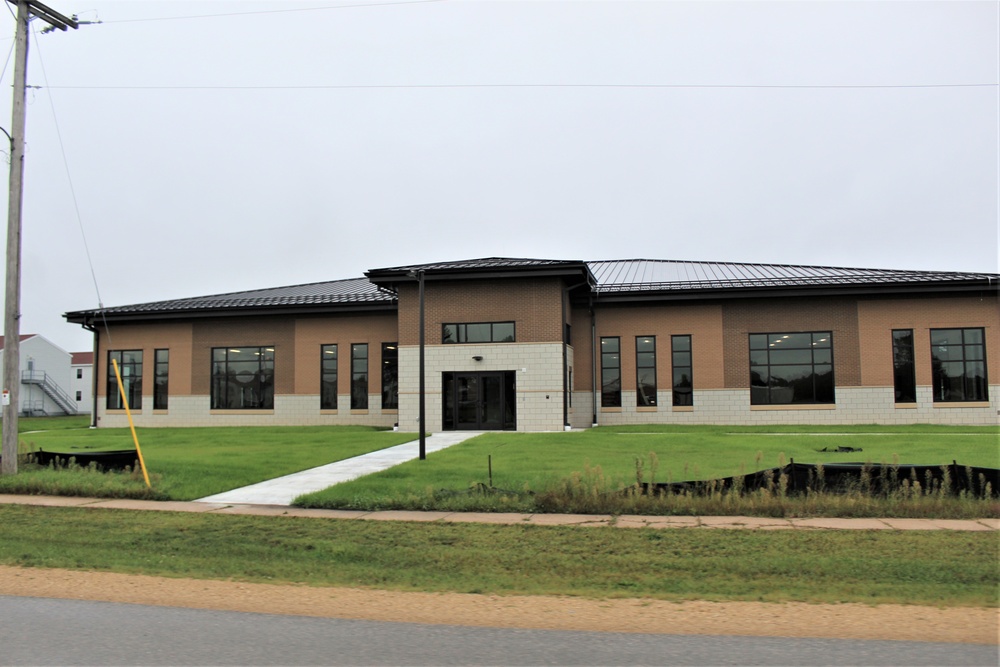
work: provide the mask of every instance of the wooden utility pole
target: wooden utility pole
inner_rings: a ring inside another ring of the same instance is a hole
[[[9,192],[6,269],[3,370],[2,441],[0,474],[17,474],[19,393],[20,381],[19,348],[21,231],[22,223],[26,82],[28,46],[28,22],[33,15],[59,29],[78,28],[77,20],[65,17],[35,0],[7,0],[18,7],[16,20],[14,86],[12,110]]]

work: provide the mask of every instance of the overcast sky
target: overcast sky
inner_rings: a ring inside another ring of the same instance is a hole
[[[413,263],[497,256],[590,260],[644,258],[997,272],[998,259],[998,2],[479,2],[471,0],[303,2],[111,2],[47,0],[52,9],[98,23],[41,35],[45,23],[33,20],[30,53],[23,246],[22,333],[40,333],[69,351],[91,349],[91,334],[62,320],[61,313],[99,306],[85,243],[105,306],[362,276],[367,269]],[[10,128],[11,55],[0,79],[0,126]],[[0,59],[13,47],[14,19],[1,9]]]

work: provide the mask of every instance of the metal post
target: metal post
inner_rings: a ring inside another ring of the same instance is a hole
[[[426,460],[426,429],[425,372],[425,298],[424,271],[420,269],[417,273],[419,290],[419,431],[419,460]]]

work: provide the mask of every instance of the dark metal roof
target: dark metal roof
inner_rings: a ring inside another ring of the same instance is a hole
[[[421,269],[433,277],[449,279],[504,277],[536,275],[581,278],[580,288],[590,283],[598,297],[627,300],[632,299],[710,298],[730,295],[769,296],[805,288],[847,291],[885,289],[895,290],[997,288],[1000,274],[882,269],[638,259],[590,261],[501,258],[478,259],[374,269],[366,273],[367,277],[153,302],[66,313],[67,321],[89,325],[99,316],[117,320],[180,317],[214,316],[224,314],[266,314],[311,311],[396,308],[396,295],[382,287],[413,280],[411,273]]]
[[[758,288],[833,287],[896,285],[914,285],[936,283],[996,282],[1000,278],[998,274],[811,266],[637,259],[592,261],[587,264],[597,280],[596,293],[603,294],[639,293],[691,290],[716,290]]]
[[[380,289],[365,278],[350,279],[204,296],[113,307],[95,310],[66,313],[66,318],[71,322],[79,322],[97,315],[116,317],[134,315],[209,312],[239,310],[254,310],[300,306],[307,307],[330,305],[383,305],[391,307],[395,305],[395,296]]]

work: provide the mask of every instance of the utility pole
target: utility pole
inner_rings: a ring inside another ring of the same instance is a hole
[[[36,16],[58,29],[78,28],[76,18],[67,18],[36,0],[6,0],[17,7],[15,49],[14,89],[12,109],[12,123],[9,135],[11,145],[7,242],[6,253],[6,279],[4,333],[2,420],[2,441],[0,474],[17,474],[19,388],[20,384],[19,349],[21,231],[22,223],[26,81],[28,46],[28,24],[31,16]]]

